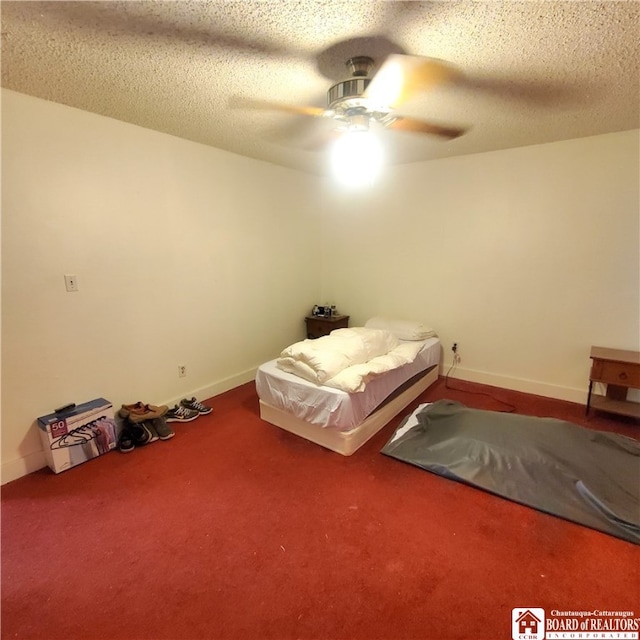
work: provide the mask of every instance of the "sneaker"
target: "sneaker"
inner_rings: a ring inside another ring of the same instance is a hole
[[[152,435],[149,429],[145,427],[143,423],[135,423],[127,420],[125,427],[129,432],[135,446],[143,446],[151,441]]]
[[[173,409],[171,409],[166,413],[165,418],[166,422],[187,422],[192,421],[199,417],[199,412],[188,409],[186,407],[175,405]]]
[[[201,415],[208,414],[212,412],[212,408],[207,406],[196,400],[194,396],[190,399],[183,399],[180,401],[180,405],[192,411],[197,411]]]
[[[147,420],[138,424],[147,434],[148,438],[146,442],[148,444],[159,440],[159,435],[154,425],[154,420]]]
[[[163,416],[168,411],[168,407],[164,405],[160,406],[155,406],[139,402],[129,405],[122,405],[122,406],[118,413],[121,418],[127,419],[134,423],[137,423]]]
[[[118,443],[118,447],[120,451],[124,453],[132,451],[135,447],[133,437],[130,429],[126,425],[122,430],[119,436]]]
[[[162,418],[157,418],[151,421],[153,427],[157,435],[160,440],[167,440],[173,438],[175,434],[174,432],[168,424],[165,418],[161,417]]]

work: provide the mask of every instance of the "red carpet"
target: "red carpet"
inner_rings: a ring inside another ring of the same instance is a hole
[[[46,469],[2,487],[2,638],[146,640],[165,639],[352,639],[491,640],[511,638],[511,609],[519,606],[566,610],[627,609],[640,616],[640,551],[634,545],[447,480],[383,456],[379,452],[403,416],[418,405],[417,401],[350,458],[344,458],[260,421],[253,383],[209,400],[214,413],[177,427],[177,437],[124,454],[114,452],[56,476]],[[446,397],[479,408],[501,410],[498,398],[515,405],[519,413],[546,415],[639,437],[640,425],[597,414],[585,422],[583,406],[454,381],[456,387],[490,392],[495,398],[446,389],[442,379],[419,399],[423,402]]]

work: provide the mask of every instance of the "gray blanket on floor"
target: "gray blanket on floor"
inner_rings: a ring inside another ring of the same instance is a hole
[[[566,421],[472,409],[453,401],[441,400],[425,406],[404,420],[382,450],[384,454],[453,480],[459,481],[542,511],[640,545],[640,442],[622,435],[589,429]]]

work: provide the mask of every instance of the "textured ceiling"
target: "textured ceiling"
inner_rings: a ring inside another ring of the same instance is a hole
[[[403,115],[450,125],[471,127],[465,136],[449,141],[418,134],[385,131],[381,133],[390,162],[400,163],[487,151],[638,128],[640,124],[640,2],[377,2],[361,0],[301,1],[166,1],[118,2],[2,2],[2,87],[82,109],[251,157],[310,172],[323,172],[326,152],[309,150],[331,121],[295,114],[247,107],[247,100],[268,100],[299,106],[326,107],[326,91],[333,82],[349,77],[344,61],[352,55],[371,55],[379,66],[388,53],[406,53],[443,59],[462,72],[463,80],[423,92],[397,110]]]

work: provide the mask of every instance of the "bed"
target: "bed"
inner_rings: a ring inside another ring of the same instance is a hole
[[[433,331],[420,324],[395,321],[382,321],[377,318],[367,321],[365,327],[392,327],[401,347],[412,349],[418,353],[413,360],[372,377],[362,391],[349,391],[319,383],[282,369],[280,359],[275,359],[261,365],[257,370],[255,382],[259,399],[260,415],[263,420],[337,453],[347,456],[351,455],[381,429],[396,415],[437,380],[441,355],[441,343]],[[348,330],[338,329],[333,334]]]

